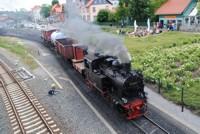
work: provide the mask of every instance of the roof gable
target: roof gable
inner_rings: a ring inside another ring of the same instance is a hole
[[[52,10],[51,8],[52,12],[60,13],[63,12],[64,8],[64,6],[59,4],[55,4],[52,8]]]
[[[87,1],[86,7],[90,7],[92,5],[96,5],[107,4],[111,4],[112,6],[112,2],[108,0],[88,0],[88,3]]]
[[[32,11],[36,10],[41,9],[41,6],[37,5],[36,5],[31,9]]]
[[[156,12],[155,14],[158,15],[166,15],[164,14],[168,15],[181,14],[182,14],[192,1],[193,0],[169,0],[163,4]]]

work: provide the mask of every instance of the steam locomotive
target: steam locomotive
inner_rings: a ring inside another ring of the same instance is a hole
[[[68,60],[77,71],[82,75],[85,80],[87,85],[91,88],[96,90],[104,97],[119,111],[129,120],[131,120],[140,117],[146,113],[147,109],[146,100],[147,100],[145,95],[144,88],[143,78],[142,74],[138,72],[131,69],[131,64],[127,63],[121,64],[118,58],[113,56],[107,55],[102,55],[99,53],[92,53],[87,51],[87,47],[79,44],[74,39],[64,37],[64,36],[60,37],[55,34],[56,30],[52,29],[44,29],[41,36],[45,44],[51,48],[53,47],[57,54],[61,56],[64,60]],[[52,33],[54,38],[52,40],[51,38]]]

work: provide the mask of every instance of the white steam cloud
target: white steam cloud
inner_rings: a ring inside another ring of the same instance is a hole
[[[66,0],[65,13],[66,11],[66,19],[64,24],[60,25],[60,27],[61,31],[65,33],[66,35],[76,39],[82,44],[88,46],[89,51],[92,52],[99,52],[104,54],[107,55],[117,56],[119,59],[121,63],[129,63],[130,61],[130,57],[128,52],[125,46],[124,47],[123,39],[111,34],[102,31],[100,27],[96,25],[89,23],[85,22],[80,16],[80,12],[75,2],[71,0]]]

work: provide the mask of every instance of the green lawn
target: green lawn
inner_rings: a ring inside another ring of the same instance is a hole
[[[28,65],[29,65],[30,68],[33,69],[37,68],[38,65],[37,64],[33,59],[33,58],[28,55],[27,50],[22,42],[19,42],[21,41],[15,38],[9,37],[0,37],[0,48],[3,48],[15,54],[20,57],[23,62]]]
[[[133,26],[126,26],[125,28],[121,28],[119,27],[121,26],[116,27],[118,26],[111,26],[113,27],[107,26],[101,26],[101,29],[106,32],[112,33],[113,34],[117,34],[117,31],[120,29],[124,32],[126,33],[129,32],[133,32],[134,29]]]
[[[192,109],[195,113],[200,114],[200,34],[187,33],[177,32],[168,32],[158,35],[150,36],[141,38],[135,37],[125,37],[125,43],[130,52],[132,56],[132,63],[133,67],[137,69],[142,71],[146,80],[150,83],[157,84],[159,78],[162,86],[162,92],[164,96],[168,99],[173,101],[178,104],[180,104],[181,96],[181,90],[183,87],[185,94],[184,92],[184,97],[185,103],[187,107]]]
[[[157,35],[150,36],[144,37],[138,38],[140,37],[125,37],[125,43],[131,53],[137,54],[156,47],[171,47],[180,45],[189,44],[195,42],[200,41],[200,34],[185,33],[181,32],[167,32]]]

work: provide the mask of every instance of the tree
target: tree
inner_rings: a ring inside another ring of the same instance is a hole
[[[168,0],[151,0],[150,3],[150,12],[151,20],[156,21],[157,17],[156,19],[155,13],[158,8],[164,3]]]
[[[197,7],[198,11],[197,15],[200,15],[200,2],[198,0]]]
[[[107,10],[100,10],[97,16],[97,22],[108,22],[109,18],[109,13],[111,13]]]
[[[50,16],[51,9],[51,5],[43,4],[41,8],[40,14],[44,17],[46,18]]]
[[[150,0],[128,0],[130,1],[128,5],[128,7],[129,13],[131,18],[138,21],[146,21],[150,14]]]
[[[109,22],[116,22],[117,21],[117,17],[116,13],[112,12],[109,12],[108,21]]]
[[[149,19],[150,17],[153,21],[154,20],[156,19],[155,12],[163,3],[167,1],[168,0],[120,0],[119,2],[119,6],[116,13],[117,15],[118,20],[123,21],[123,22],[128,19],[129,20],[146,21],[148,17]]]
[[[117,10],[117,15],[119,20],[122,21],[123,24],[125,21],[126,20],[131,21],[129,20],[134,21],[132,20],[142,21],[146,20],[149,17],[150,13],[150,0],[120,0],[119,2],[119,6]]]
[[[54,4],[59,4],[59,1],[57,0],[52,0],[52,6],[56,5]]]
[[[129,18],[128,10],[129,9],[123,6],[119,6],[117,9],[116,13],[115,17],[116,15],[116,20],[121,21],[124,23],[124,21],[128,18]]]

